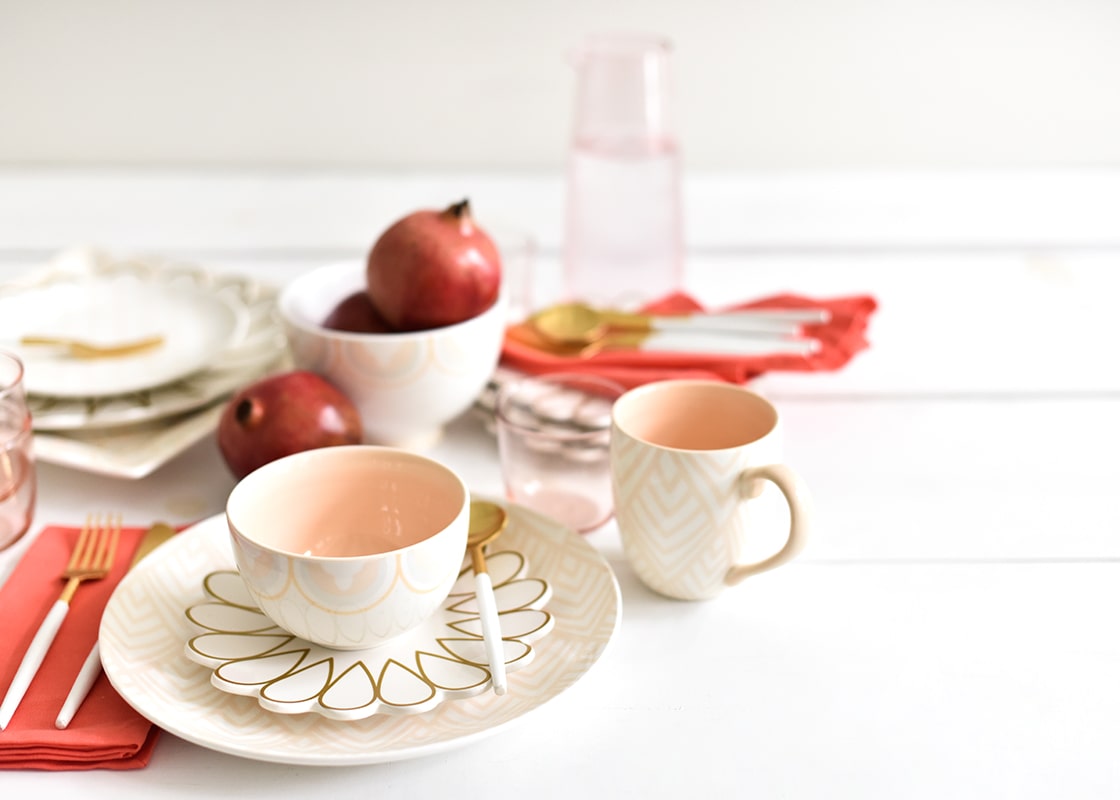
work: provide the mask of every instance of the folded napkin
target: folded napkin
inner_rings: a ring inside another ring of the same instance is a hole
[[[114,568],[106,578],[82,583],[74,596],[67,617],[8,727],[0,733],[0,768],[53,770],[134,769],[147,766],[160,730],[131,708],[112,687],[102,672],[67,729],[59,731],[53,723],[84,661],[97,638],[100,618],[112,592],[125,573],[144,530],[126,527],[122,532]],[[79,533],[79,528],[53,526],[45,528],[31,545],[0,591],[0,695],[6,692],[35,633],[65,585],[60,577]]]
[[[836,370],[848,363],[855,354],[869,346],[866,333],[870,317],[877,307],[876,299],[867,295],[822,299],[792,294],[781,294],[715,310],[715,313],[736,310],[772,308],[823,308],[832,312],[829,323],[804,326],[805,335],[820,340],[821,350],[806,356],[786,354],[764,355],[738,355],[621,350],[605,351],[589,356],[563,356],[546,353],[507,335],[503,343],[501,364],[510,369],[532,374],[563,372],[594,374],[617,382],[628,388],[659,380],[674,378],[714,379],[740,384],[771,371],[817,371]],[[685,293],[675,293],[644,307],[643,312],[660,314],[709,313],[695,300]]]

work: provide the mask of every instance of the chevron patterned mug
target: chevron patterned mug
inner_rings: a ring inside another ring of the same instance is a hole
[[[765,399],[737,385],[712,381],[674,379],[652,383],[628,391],[613,407],[610,457],[615,513],[627,559],[648,588],[672,598],[691,600],[709,599],[745,578],[789,562],[804,548],[811,524],[811,502],[807,488],[794,470],[782,463],[781,425],[777,410]],[[743,563],[750,540],[761,535],[783,534],[778,550],[762,560]],[[773,493],[772,484],[788,506],[788,523],[779,515],[760,513]],[[788,534],[759,528],[788,525]]]

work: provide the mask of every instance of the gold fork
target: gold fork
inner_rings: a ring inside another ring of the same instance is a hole
[[[69,356],[80,359],[114,358],[132,355],[156,348],[163,344],[164,338],[159,335],[149,336],[139,340],[112,345],[99,345],[81,340],[66,337],[38,336],[28,335],[21,338],[20,342],[21,346],[49,346],[63,348]]]
[[[82,582],[104,578],[113,566],[121,532],[121,516],[106,515],[104,519],[91,514],[87,518],[61,577],[67,582],[59,598],[51,608],[28,648],[0,706],[0,730],[6,728],[40,666],[70,608],[71,599]]]

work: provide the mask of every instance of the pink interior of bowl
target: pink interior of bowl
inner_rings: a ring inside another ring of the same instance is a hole
[[[445,530],[467,504],[468,492],[460,478],[453,471],[427,458],[394,449],[358,445],[308,451],[272,462],[247,476],[232,490],[227,506],[228,521],[237,532],[261,546],[291,554],[335,558],[354,557],[395,551],[417,544]]]

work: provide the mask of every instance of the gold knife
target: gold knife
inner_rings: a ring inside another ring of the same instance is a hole
[[[96,641],[80,670],[55,722],[56,729],[65,729],[68,725],[88,694],[101,669],[99,645]],[[175,529],[164,522],[157,522],[145,532],[129,566],[129,571],[153,550],[175,535]]]

